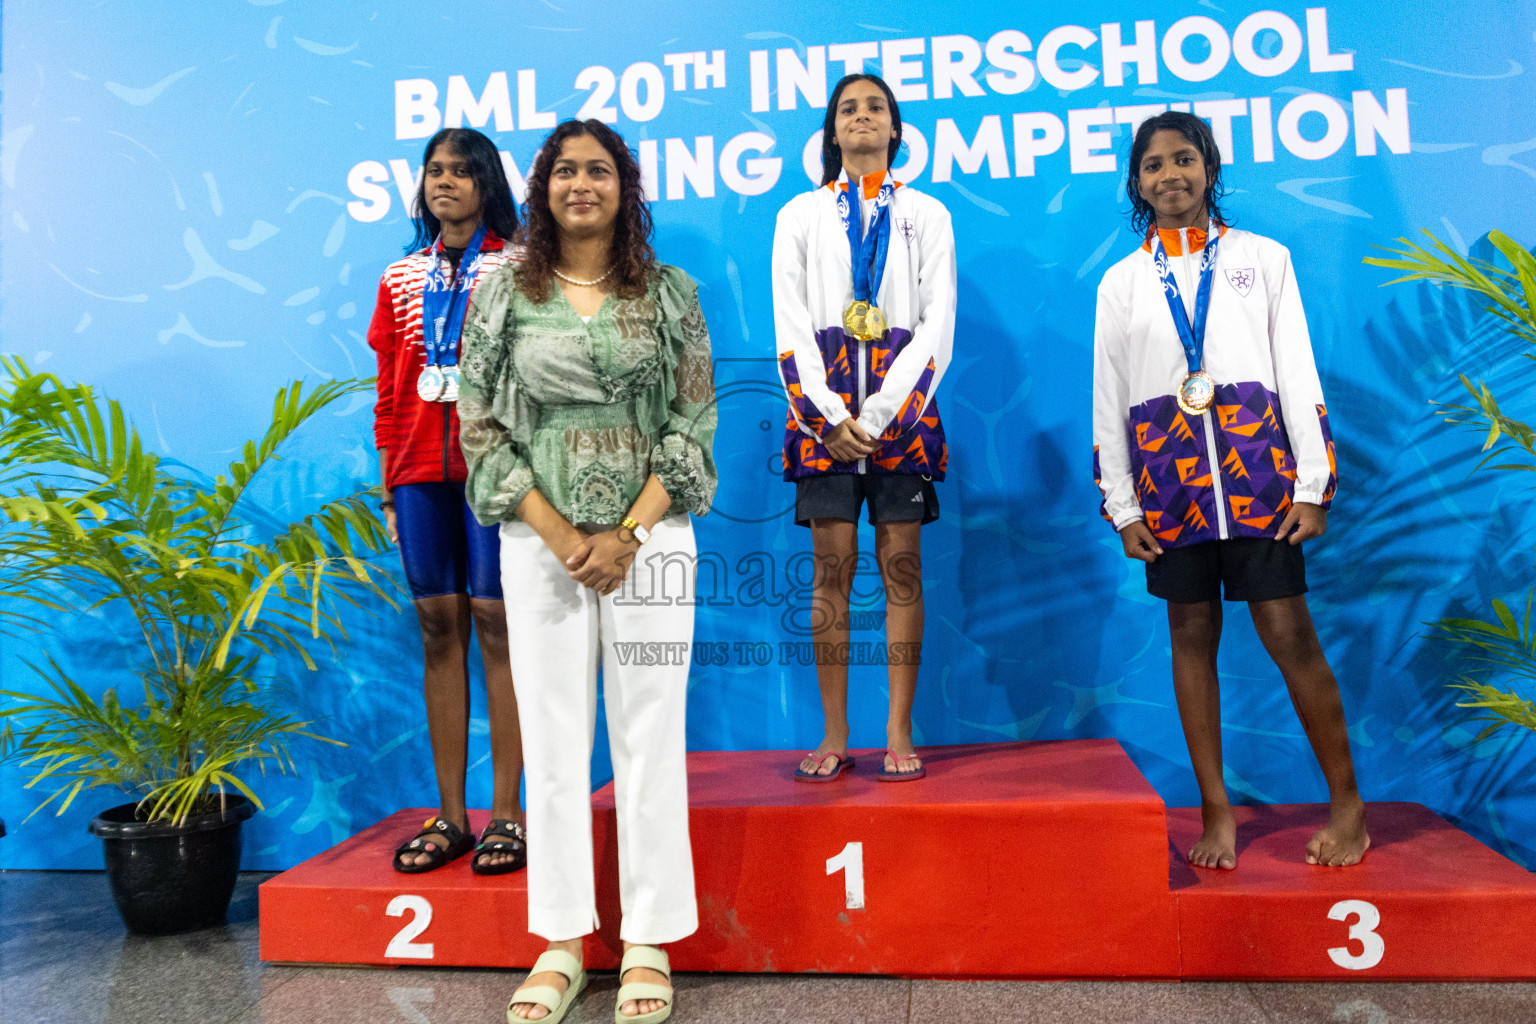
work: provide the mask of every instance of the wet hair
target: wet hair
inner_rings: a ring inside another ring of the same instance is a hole
[[[553,271],[560,258],[559,230],[549,205],[549,181],[566,139],[591,135],[612,157],[619,180],[619,205],[610,253],[614,267],[614,293],[620,298],[637,298],[643,295],[656,269],[656,257],[652,242],[654,224],[644,191],[639,164],[619,134],[601,121],[591,119],[583,121],[569,120],[558,125],[542,145],[527,178],[524,229],[520,239],[525,251],[517,274],[518,288],[534,303],[546,302]]]
[[[836,83],[827,104],[823,127],[822,144],[823,186],[837,180],[843,168],[842,152],[835,136],[835,123],[842,92],[850,85],[859,81],[868,81],[878,86],[885,95],[891,115],[895,136],[889,143],[887,162],[888,167],[893,165],[901,144],[902,123],[897,102],[890,87],[877,75],[860,73],[846,76]]]
[[[439,131],[430,138],[423,155],[421,178],[414,196],[411,212],[415,226],[415,235],[406,251],[413,252],[424,249],[433,243],[441,231],[440,221],[430,210],[426,202],[427,177],[425,168],[438,146],[446,146],[465,161],[481,202],[481,217],[488,230],[505,241],[510,241],[518,229],[518,216],[506,174],[495,144],[486,135],[472,129],[448,128]]]
[[[1139,193],[1140,165],[1156,133],[1165,130],[1176,131],[1194,146],[1204,161],[1207,177],[1204,202],[1210,217],[1221,223],[1230,223],[1219,207],[1219,200],[1226,194],[1221,178],[1221,155],[1212,130],[1204,120],[1191,113],[1168,111],[1143,121],[1136,132],[1131,149],[1128,165],[1126,191],[1132,207],[1131,220],[1134,232],[1145,233],[1156,222],[1156,215],[1152,205]]]

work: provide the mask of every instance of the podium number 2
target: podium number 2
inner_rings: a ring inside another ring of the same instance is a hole
[[[865,899],[862,842],[848,842],[840,853],[826,861],[826,874],[830,876],[840,870],[845,873],[845,908],[852,910],[865,910]]]
[[[385,910],[386,916],[401,917],[410,912],[412,919],[390,940],[384,955],[391,958],[430,960],[434,958],[434,943],[413,941],[429,927],[433,914],[431,904],[423,897],[416,895],[400,895],[393,898]]]
[[[1374,930],[1381,924],[1381,913],[1372,903],[1361,900],[1344,900],[1336,903],[1329,909],[1328,918],[1337,921],[1346,921],[1353,915],[1357,920],[1349,927],[1348,938],[1361,944],[1361,952],[1355,955],[1348,946],[1328,948],[1327,952],[1331,960],[1340,967],[1350,970],[1366,970],[1377,966],[1383,958],[1385,949],[1384,939]]]

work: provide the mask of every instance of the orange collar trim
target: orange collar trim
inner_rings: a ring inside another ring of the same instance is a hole
[[[1149,228],[1142,247],[1143,251],[1152,252],[1151,242],[1154,229],[1161,240],[1166,254],[1170,257],[1181,256],[1204,250],[1207,238],[1207,231],[1198,228],[1180,229],[1161,229]],[[1184,248],[1181,230],[1187,230],[1189,245],[1187,254]],[[1218,223],[1218,236],[1224,235],[1228,229],[1225,224]]]
[[[866,175],[862,177],[861,185],[863,198],[869,200],[877,198],[880,189],[885,179],[885,173]],[[828,183],[825,187],[836,192],[840,188],[845,191],[850,187],[847,179]],[[893,179],[893,190],[903,187],[904,183]]]

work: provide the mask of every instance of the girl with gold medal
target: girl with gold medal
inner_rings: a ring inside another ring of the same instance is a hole
[[[1146,562],[1148,592],[1168,603],[1174,689],[1202,801],[1203,834],[1186,857],[1197,868],[1233,869],[1237,862],[1236,822],[1223,784],[1221,699],[1215,664],[1225,600],[1247,602],[1256,630],[1283,677],[1330,790],[1330,817],[1304,849],[1307,863],[1337,867],[1359,863],[1369,845],[1364,806],[1356,785],[1341,695],[1310,616],[1301,543],[1324,533],[1336,483],[1333,442],[1289,251],[1272,239],[1230,227],[1219,209],[1221,157],[1210,126],[1192,114],[1170,111],[1145,120],[1135,132],[1127,179],[1134,228],[1146,232],[1143,246],[1107,271],[1098,289],[1095,337],[1093,420],[1095,472],[1104,500],[1102,512],[1120,534],[1126,557]]]
[[[955,258],[950,216],[940,202],[895,180],[889,170],[901,143],[901,115],[891,91],[878,76],[859,74],[844,77],[832,91],[823,125],[823,187],[793,198],[778,214],[773,253],[773,289],[779,366],[789,405],[783,454],[785,479],[797,484],[796,523],[810,527],[817,565],[810,628],[825,722],[824,738],[795,771],[797,781],[830,783],[852,768],[847,707],[850,589],[858,556],[857,521],[865,503],[875,531],[876,558],[885,587],[889,706],[881,781],[912,781],[927,773],[913,743],[911,715],[924,629],[919,528],[940,515],[934,483],[943,479],[948,454],[934,394],[950,359],[955,319]]]

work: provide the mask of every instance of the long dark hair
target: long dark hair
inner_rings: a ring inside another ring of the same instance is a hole
[[[517,276],[519,289],[534,303],[543,303],[548,297],[551,278],[560,257],[559,231],[549,205],[548,188],[554,162],[559,158],[565,140],[580,136],[593,136],[614,160],[620,183],[619,207],[610,253],[613,263],[614,293],[620,298],[636,298],[643,295],[655,270],[656,256],[651,241],[655,225],[645,196],[638,163],[620,135],[601,121],[591,119],[583,121],[569,120],[558,125],[542,145],[527,178],[524,228],[520,240],[525,248]]]
[[[439,131],[429,139],[422,160],[422,171],[410,211],[415,225],[415,234],[406,252],[419,251],[432,244],[442,230],[439,219],[431,212],[426,202],[427,175],[425,169],[438,146],[446,146],[466,161],[481,202],[481,216],[489,232],[493,232],[504,241],[510,241],[518,229],[518,219],[508,180],[496,146],[486,135],[472,129],[448,128]]]
[[[889,86],[877,75],[860,73],[845,76],[835,86],[827,104],[823,128],[822,142],[823,186],[837,180],[843,168],[842,153],[835,136],[835,124],[838,104],[842,93],[847,86],[858,81],[868,81],[878,86],[885,95],[891,115],[895,136],[889,143],[887,163],[888,168],[893,165],[901,144],[902,123],[897,102]]]
[[[1142,121],[1133,140],[1128,165],[1126,191],[1132,207],[1131,216],[1133,231],[1144,235],[1156,219],[1155,209],[1140,193],[1139,184],[1140,164],[1156,132],[1167,129],[1178,132],[1198,150],[1205,164],[1207,179],[1204,203],[1210,217],[1220,223],[1231,223],[1219,207],[1219,201],[1226,193],[1221,177],[1222,164],[1220,151],[1211,128],[1204,120],[1194,114],[1178,111],[1167,111]]]

